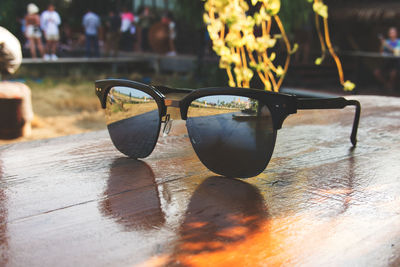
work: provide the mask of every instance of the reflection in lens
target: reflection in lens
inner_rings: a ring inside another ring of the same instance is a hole
[[[269,161],[273,151],[276,137],[276,131],[273,127],[272,118],[269,108],[264,104],[256,100],[245,97],[229,95],[218,95],[200,98],[192,102],[188,111],[187,126],[189,135],[193,146],[198,156],[205,166],[214,172],[225,176],[242,177],[251,177],[256,175],[263,171]]]
[[[158,137],[160,124],[160,119],[157,102],[149,95],[139,90],[127,87],[119,86],[111,89],[108,93],[106,107],[106,117],[109,134],[116,148],[123,153],[133,158],[142,158],[148,156],[152,151],[156,143]]]

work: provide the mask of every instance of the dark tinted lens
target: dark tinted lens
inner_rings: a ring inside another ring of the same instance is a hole
[[[200,98],[192,102],[188,110],[187,127],[191,142],[198,156],[205,166],[214,172],[222,175],[236,177],[251,177],[256,175],[263,171],[268,163],[272,154],[275,143],[276,135],[276,130],[273,129],[272,117],[269,109],[266,105],[254,99],[239,96],[221,95]]]
[[[160,119],[157,102],[151,96],[139,90],[127,87],[119,86],[111,89],[107,96],[106,111],[106,115],[108,130],[111,138],[116,148],[123,153],[133,158],[142,158],[148,156],[152,151],[156,143],[158,137],[160,126]]]

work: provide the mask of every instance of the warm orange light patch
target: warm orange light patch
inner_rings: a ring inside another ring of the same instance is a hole
[[[256,231],[246,235],[246,238],[233,242],[216,241],[214,240],[199,242],[194,246],[193,242],[183,242],[178,244],[171,256],[163,255],[151,259],[139,266],[158,266],[165,265],[194,266],[276,266],[311,265],[319,263],[340,262],[342,256],[349,248],[353,248],[352,254],[355,258],[363,256],[375,247],[371,244],[354,249],[364,238],[361,233],[369,232],[382,227],[385,223],[381,221],[361,223],[364,221],[345,216],[330,218],[324,218],[313,212],[308,212],[301,215],[296,215],[263,220]],[[389,238],[392,239],[394,233],[387,235],[380,236],[376,245],[378,248],[381,241]],[[207,230],[203,234],[207,237]],[[345,238],[346,244],[342,243]],[[215,250],[209,248],[216,248]]]
[[[245,216],[239,215],[235,214],[237,215],[230,215],[229,214],[228,219],[239,223],[240,224],[246,224],[250,222],[255,221],[260,219],[260,216]]]
[[[235,227],[231,227],[218,232],[217,235],[217,236],[224,237],[230,237],[241,236],[245,235],[248,231],[249,230],[245,227],[241,226],[237,226]]]
[[[144,262],[136,265],[134,266],[139,267],[150,267],[148,266],[154,267],[158,267],[165,266],[169,260],[170,256],[166,254],[161,255],[155,256]]]
[[[206,223],[208,222],[191,222],[186,225],[188,228],[200,228],[208,224]]]
[[[191,252],[206,250],[212,250],[222,248],[224,245],[224,243],[219,241],[210,241],[206,242],[185,242],[180,245],[180,249],[184,250],[185,251],[193,251]],[[191,253],[186,253],[189,254]]]

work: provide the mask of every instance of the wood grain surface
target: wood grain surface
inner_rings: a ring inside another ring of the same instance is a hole
[[[206,169],[196,157],[189,142],[183,121],[175,121],[169,136],[160,138],[155,150],[149,157],[141,161],[129,159],[115,150],[106,131],[10,145],[0,146],[0,266],[217,266],[400,266],[400,98],[358,96],[363,107],[357,147],[351,150],[350,135],[354,110],[303,111],[288,118],[279,132],[274,154],[268,168],[257,177],[246,179],[230,179],[217,176]]]

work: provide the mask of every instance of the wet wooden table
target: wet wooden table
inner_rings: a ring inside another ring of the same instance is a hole
[[[276,149],[268,168],[258,177],[242,180],[219,177],[208,171],[197,159],[186,136],[186,131],[182,123],[176,123],[170,135],[160,139],[153,154],[143,161],[128,160],[114,149],[105,131],[0,147],[0,266],[161,266],[168,265],[191,266],[273,266],[277,265],[334,266],[400,266],[400,98],[359,96],[363,108],[358,138],[358,146],[352,151],[349,139],[354,110],[304,111],[289,118],[279,132]]]

